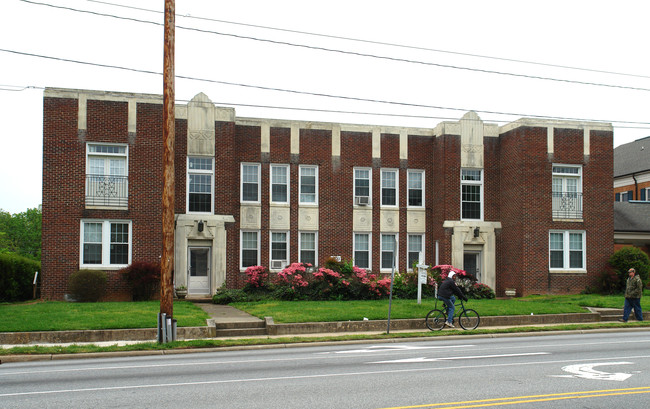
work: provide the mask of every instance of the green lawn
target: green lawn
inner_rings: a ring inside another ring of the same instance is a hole
[[[0,304],[0,332],[144,328],[155,328],[160,305],[159,301],[139,302],[70,303],[64,302],[48,302]],[[299,301],[270,301],[251,303],[236,303],[232,306],[261,318],[271,316],[278,323],[361,320],[366,317],[371,320],[387,319],[389,300],[373,300],[369,301],[335,301],[321,302]],[[623,296],[579,295],[565,296],[531,296],[523,298],[488,300],[470,300],[465,306],[477,310],[481,316],[574,313],[586,312],[585,306],[619,308],[623,306]],[[392,300],[391,319],[423,318],[434,305],[435,300],[427,298],[419,306],[416,300]],[[174,317],[180,326],[205,326],[208,316],[202,309],[188,301],[175,301],[174,306]],[[646,296],[641,299],[644,310],[650,309],[650,295],[646,290]]]
[[[46,302],[9,304],[0,304],[0,332],[50,331],[59,330],[125,329],[132,328],[157,328],[157,315],[160,309],[160,301],[148,301],[146,302],[112,302],[90,303]],[[208,316],[202,309],[187,301],[175,301],[173,311],[178,326],[205,326]]]
[[[325,302],[305,301],[270,301],[247,303],[234,303],[230,305],[261,318],[268,316],[273,317],[275,323],[313,322],[332,321],[363,320],[365,317],[371,320],[387,318],[389,300],[372,300],[370,301],[329,301]],[[624,300],[622,296],[582,295],[568,295],[566,296],[531,296],[522,298],[482,300],[471,300],[466,304],[466,308],[474,309],[482,316],[544,314],[574,313],[587,312],[584,307],[622,308]],[[435,299],[425,299],[418,305],[416,300],[393,300],[391,310],[391,319],[424,318],[427,312],[434,307]],[[642,309],[650,309],[650,296],[642,297]]]

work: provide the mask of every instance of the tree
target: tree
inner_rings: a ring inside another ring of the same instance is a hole
[[[40,208],[36,208],[28,209],[24,212],[13,214],[0,209],[0,253],[14,253],[35,260],[40,260],[41,254],[41,237],[42,213]]]

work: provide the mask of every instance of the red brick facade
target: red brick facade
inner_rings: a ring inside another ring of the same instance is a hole
[[[272,223],[270,200],[270,164],[289,164],[289,262],[297,261],[300,230],[299,165],[318,166],[317,249],[319,264],[330,256],[341,256],[345,261],[354,258],[353,238],[360,208],[354,205],[354,169],[361,167],[372,169],[372,205],[361,210],[371,210],[371,266],[380,267],[382,223],[397,214],[398,269],[407,270],[408,236],[414,231],[425,236],[425,263],[434,265],[437,240],[440,264],[463,264],[463,245],[480,252],[486,276],[491,276],[498,296],[511,287],[520,295],[540,293],[576,293],[593,284],[613,251],[612,186],[612,130],[599,124],[528,122],[497,128],[499,133],[484,136],[480,150],[469,150],[462,132],[453,131],[455,125],[428,130],[299,123],[271,122],[266,143],[262,120],[217,119],[214,124],[214,214],[234,217],[234,223],[225,223],[225,280],[210,286],[242,287],[245,277],[240,264],[240,237],[242,206],[240,201],[241,163],[260,164],[259,264],[269,266]],[[131,222],[130,261],[158,261],[161,254],[162,138],[162,103],[152,96],[48,90],[44,100],[43,225],[43,298],[60,299],[66,294],[68,276],[80,268],[83,243],[80,227],[84,220],[115,220]],[[84,194],[88,142],[128,145],[128,207],[119,209],[88,208]],[[577,165],[581,170],[583,215],[570,220],[553,218],[552,175],[554,164]],[[549,231],[584,231],[586,265],[577,270],[550,271],[549,264],[549,235]],[[461,221],[461,169],[467,167],[468,150],[482,158],[482,220]],[[176,189],[175,214],[186,215],[187,189],[188,119],[176,116]],[[384,213],[381,203],[381,170],[398,169],[398,213]],[[424,170],[424,208],[413,218],[407,202],[408,170]],[[109,270],[109,299],[128,299],[128,289],[114,268]],[[81,94],[86,98],[84,120],[79,119]]]

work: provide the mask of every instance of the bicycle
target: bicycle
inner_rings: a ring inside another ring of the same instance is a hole
[[[474,309],[466,309],[462,299],[457,299],[456,303],[457,307],[460,300],[460,308],[456,308],[457,313],[452,318],[452,324],[455,317],[457,317],[459,325],[465,330],[472,330],[477,328],[480,323],[480,316]],[[438,299],[436,296],[436,302],[434,307],[426,316],[425,322],[427,327],[431,330],[441,330],[444,326],[447,319],[447,308],[443,301],[444,311],[437,308]]]

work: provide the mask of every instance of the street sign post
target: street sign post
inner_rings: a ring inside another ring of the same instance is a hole
[[[427,283],[428,271],[429,265],[419,264],[415,267],[417,267],[418,273],[418,288],[417,303],[421,305],[421,299],[422,289],[421,285]]]

